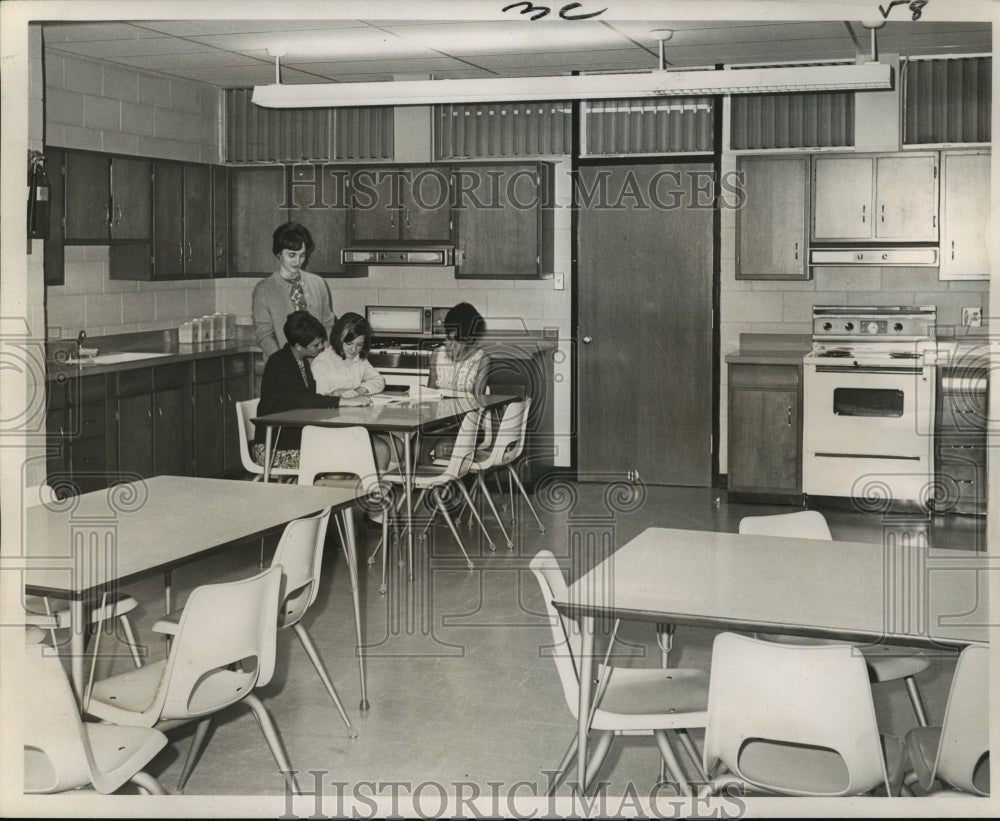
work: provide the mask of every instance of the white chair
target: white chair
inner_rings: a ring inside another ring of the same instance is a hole
[[[523,450],[531,398],[507,404],[492,441],[487,448],[477,451],[469,470],[477,475],[476,489],[485,499],[498,522],[508,547],[512,549],[513,543],[504,526],[486,484],[485,478],[488,473],[504,469],[508,472],[508,478],[512,528],[516,523],[514,501],[514,482],[520,492],[537,523],[541,532],[545,530],[513,466]]]
[[[91,609],[90,624],[103,625],[118,620],[135,666],[140,667],[143,662],[142,653],[128,614],[138,607],[138,601],[132,596],[122,593],[109,593],[106,600]],[[48,631],[53,648],[58,649],[59,645],[56,630],[71,628],[71,609],[69,603],[64,600],[40,596],[25,596],[23,603],[25,624]],[[52,488],[46,484],[25,488],[25,508],[41,505],[55,505],[59,502]]]
[[[428,492],[435,505],[435,510],[429,518],[421,535],[423,537],[433,520],[434,513],[441,511],[470,569],[474,567],[445,503],[444,490],[451,485],[458,488],[485,533],[491,549],[496,549],[493,542],[474,507],[471,497],[462,480],[468,473],[475,456],[475,449],[482,413],[481,409],[468,411],[463,418],[454,440],[451,452],[446,464],[417,465],[410,480],[413,487],[422,491],[413,507],[418,509]],[[394,485],[404,485],[407,479],[400,471],[389,471],[383,477]],[[413,578],[413,555],[408,557],[409,579]],[[383,553],[383,576],[384,580],[386,557]]]
[[[267,709],[253,691],[271,681],[275,664],[277,620],[282,572],[278,564],[253,577],[233,582],[203,585],[192,590],[184,607],[167,658],[94,683],[86,710],[97,719],[119,725],[167,730],[195,720],[199,722],[179,780],[178,790],[183,790],[207,736],[214,715],[242,701],[254,712],[279,770],[285,774],[287,788],[296,793],[298,789],[278,733]]]
[[[909,731],[905,739],[908,756],[916,778],[925,791],[931,791],[936,781],[960,791],[984,797],[990,795],[989,706],[989,647],[969,646],[962,651],[956,664],[943,722],[940,727],[918,727]]]
[[[22,712],[24,716],[24,793],[54,793],[90,787],[103,794],[113,793],[130,781],[149,794],[166,794],[157,779],[142,770],[168,742],[163,732],[149,728],[125,727],[81,721],[79,708],[57,654],[46,657],[47,647],[36,645],[26,648],[23,676],[25,702]]]
[[[704,770],[711,781],[727,771],[734,777],[723,776],[722,783],[739,780],[753,790],[795,796],[851,796],[865,794],[882,787],[891,796],[900,788],[906,756],[902,739],[879,734],[865,662],[850,645],[789,645],[723,632],[714,638],[704,750]]]
[[[253,481],[263,481],[264,466],[254,461],[251,452],[251,446],[255,437],[256,429],[251,419],[256,416],[259,398],[235,402],[237,417],[240,454],[242,464],[245,471],[253,475]],[[291,477],[297,475],[297,470],[293,468],[272,467],[270,473],[272,477]]]
[[[621,735],[654,735],[667,770],[685,793],[690,794],[687,778],[666,732],[676,731],[694,765],[700,770],[699,755],[685,730],[706,727],[709,677],[706,671],[687,668],[627,668],[601,665],[597,670],[598,682],[591,711],[590,727],[601,733],[586,769],[586,784],[591,783],[606,757],[614,737]],[[581,650],[580,628],[574,620],[559,613],[552,603],[554,598],[566,599],[567,585],[555,557],[549,550],[541,550],[532,559],[530,567],[538,582],[551,626],[553,639],[552,653],[568,707],[575,719],[578,715],[579,686],[577,658]],[[550,793],[554,790],[577,755],[577,737],[574,733],[570,746],[557,768],[550,786]]]
[[[271,561],[271,566],[280,566],[282,570],[281,600],[277,617],[279,629],[292,628],[296,634],[345,724],[350,738],[357,738],[358,732],[351,722],[313,642],[302,622],[303,617],[318,595],[324,546],[331,512],[328,508],[323,513],[289,522],[286,526]],[[171,635],[176,635],[182,609],[157,621],[153,627],[154,631]]]
[[[871,681],[877,683],[903,679],[919,725],[927,727],[928,721],[924,705],[915,677],[929,667],[929,660],[924,653],[913,649],[890,645],[868,645],[858,647],[865,657]],[[772,536],[782,536],[829,541],[833,538],[825,519],[819,511],[805,510],[783,514],[745,517],[739,523],[739,533]],[[820,644],[847,643],[814,638],[780,635],[767,635],[768,639],[784,643],[807,644]]]

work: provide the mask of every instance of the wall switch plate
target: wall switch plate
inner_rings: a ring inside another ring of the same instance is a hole
[[[965,327],[980,327],[982,323],[982,315],[981,308],[977,307],[967,307],[962,309],[962,325]]]
[[[553,274],[553,290],[564,290],[565,285],[564,282],[564,274],[559,272]]]

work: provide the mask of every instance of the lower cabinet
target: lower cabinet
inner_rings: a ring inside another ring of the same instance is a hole
[[[192,459],[190,399],[191,392],[190,363],[176,363],[156,367],[122,371],[114,374],[112,390],[117,428],[118,473],[122,481],[161,475],[192,475]]]
[[[802,402],[801,366],[729,363],[728,474],[729,495],[744,493],[783,496],[801,495],[802,434],[801,417]]]
[[[987,483],[987,368],[970,367],[954,370],[942,368],[937,394],[936,432],[936,510],[942,513],[953,513],[985,515],[987,511],[988,488]]]
[[[253,396],[253,378],[251,358],[248,353],[194,361],[192,395],[193,421],[193,455],[195,476],[218,477],[238,472],[241,468],[235,404]]]
[[[59,495],[74,495],[104,488],[109,484],[106,384],[103,374],[63,381],[53,381],[49,386],[47,417],[48,442],[47,481]]]

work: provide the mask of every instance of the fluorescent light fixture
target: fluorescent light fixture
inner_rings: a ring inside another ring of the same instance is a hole
[[[535,77],[308,84],[273,84],[254,87],[252,103],[269,108],[308,108],[425,105],[429,104],[579,99],[601,99],[730,94],[754,94],[792,92],[883,90],[892,88],[892,66],[879,63],[859,64],[707,70],[665,71]]]

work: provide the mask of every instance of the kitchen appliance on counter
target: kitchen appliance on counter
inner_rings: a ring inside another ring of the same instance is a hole
[[[815,306],[813,314],[813,348],[803,359],[804,422],[803,441],[803,490],[806,494],[852,498],[862,510],[887,511],[897,502],[916,503],[929,510],[934,505],[934,424],[936,369],[935,306],[906,307],[884,306]]]
[[[426,384],[430,369],[430,361],[433,350],[443,342],[445,336],[444,319],[450,307],[400,306],[367,305],[365,311],[366,318],[373,331],[373,341],[368,360],[386,377],[387,389],[394,387],[413,387]]]

